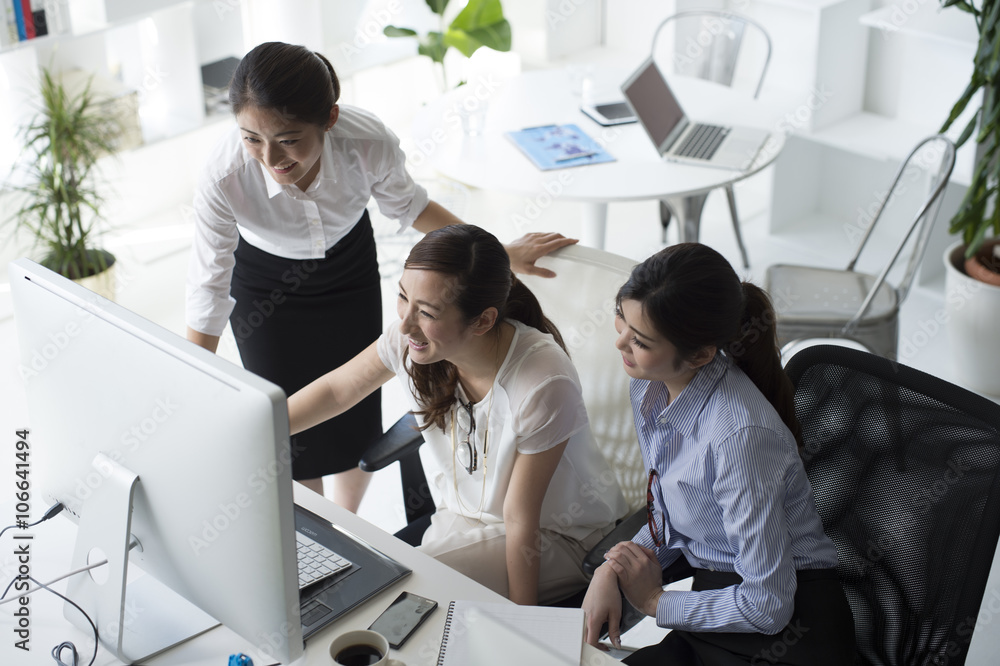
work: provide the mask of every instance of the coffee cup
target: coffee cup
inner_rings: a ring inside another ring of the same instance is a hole
[[[330,654],[333,664],[337,666],[404,666],[400,661],[389,658],[389,645],[387,639],[377,632],[369,630],[352,630],[337,636],[330,645]]]

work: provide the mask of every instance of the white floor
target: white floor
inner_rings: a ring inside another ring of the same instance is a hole
[[[183,335],[183,286],[190,235],[174,216],[164,215],[116,231],[107,237],[107,244],[121,260],[120,303],[170,330]],[[836,266],[846,262],[847,250],[841,257],[836,241],[829,243],[829,235],[816,231],[774,236],[768,233],[769,174],[765,172],[737,186],[736,191],[752,266],[747,276],[760,284],[766,266],[781,261]],[[416,173],[434,193],[454,207],[467,222],[482,225],[507,242],[527,231],[555,230],[571,236],[579,234],[580,205],[557,200],[541,209],[530,228],[518,228],[513,219],[523,219],[528,202],[519,197],[483,191],[464,192],[425,169]],[[30,425],[18,371],[17,345],[5,276],[0,277],[0,430],[5,461],[13,459],[12,432]],[[663,247],[656,202],[611,204],[605,249],[639,260]],[[385,530],[394,531],[404,524],[402,498],[398,483],[398,470],[394,466],[376,475],[358,513]],[[917,286],[901,310],[901,340],[910,340],[944,306],[941,285]],[[711,196],[704,214],[701,240],[718,249],[737,267],[739,259],[722,192]],[[391,224],[374,215],[377,230],[384,232],[381,250],[387,263],[383,284],[386,322],[394,316],[395,276],[389,266],[404,255],[417,234],[390,235]],[[913,348],[906,363],[948,378],[946,335],[922,335],[923,345]],[[384,419],[387,427],[406,409],[398,386],[388,385],[383,393]],[[12,491],[0,494],[0,514],[12,515]],[[231,339],[225,341],[219,353],[238,362]],[[9,555],[0,556],[0,570],[7,571],[13,564]]]

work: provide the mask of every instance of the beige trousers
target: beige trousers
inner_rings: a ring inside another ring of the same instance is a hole
[[[509,596],[506,557],[506,536],[504,523],[485,523],[440,508],[433,514],[431,523],[423,537],[419,549],[505,597]],[[581,542],[542,528],[539,546],[522,555],[527,558],[537,558],[540,562],[539,589],[539,603],[544,604],[560,600],[580,590],[588,584],[590,578],[582,571],[582,562],[587,553],[604,535],[597,529]]]

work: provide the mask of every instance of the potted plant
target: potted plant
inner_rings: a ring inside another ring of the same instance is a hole
[[[446,26],[444,16],[449,0],[425,0],[432,12],[438,16],[438,29],[421,36],[413,29],[387,25],[382,32],[389,37],[418,37],[418,54],[427,56],[440,65],[443,89],[447,87],[444,59],[448,49],[454,47],[468,58],[483,45],[504,53],[511,48],[511,26],[504,17],[500,0],[470,0],[463,10]]]
[[[73,280],[87,281],[84,285],[109,297],[113,296],[113,277],[110,270],[116,261],[112,254],[95,246],[96,225],[100,222],[102,199],[95,182],[97,160],[114,151],[120,132],[120,124],[91,91],[91,79],[78,91],[69,90],[58,76],[45,67],[41,73],[39,110],[27,126],[22,129],[23,149],[9,180],[8,188],[17,198],[17,207],[10,219],[16,228],[28,230],[46,251],[39,263]]]
[[[972,180],[958,211],[951,220],[949,231],[962,239],[947,249],[945,256],[946,278],[946,312],[954,366],[960,382],[975,390],[1000,396],[1000,281],[992,284],[969,275],[1000,276],[1000,237],[1000,206],[996,197],[1000,191],[1000,114],[1000,34],[997,29],[1000,0],[982,0],[978,8],[971,0],[941,0],[942,7],[954,6],[975,16],[979,36],[971,80],[952,110],[941,131],[947,131],[980,90],[983,99],[978,111],[959,136],[956,145],[961,146],[975,134],[976,149]]]

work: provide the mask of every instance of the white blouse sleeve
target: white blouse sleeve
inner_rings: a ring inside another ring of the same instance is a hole
[[[403,343],[402,336],[399,330],[399,321],[393,321],[388,325],[383,333],[378,339],[376,343],[376,350],[381,360],[385,366],[399,376],[403,361],[402,347]]]
[[[522,454],[540,453],[567,440],[589,424],[577,375],[569,360],[561,350],[553,344],[529,354],[529,358],[521,363],[514,382],[507,390],[511,397],[513,426],[517,434],[517,450]]]
[[[425,188],[415,182],[407,170],[405,164],[406,157],[399,144],[399,140],[391,130],[385,127],[386,140],[382,142],[381,178],[372,184],[372,195],[377,203],[380,212],[387,217],[399,221],[401,231],[408,229],[429,204],[429,197]]]
[[[198,187],[194,199],[194,237],[190,256],[186,290],[186,324],[194,330],[209,335],[221,335],[235,306],[235,301],[230,294],[232,274],[235,263],[234,254],[239,238],[235,217],[225,198],[214,182],[205,182]]]

